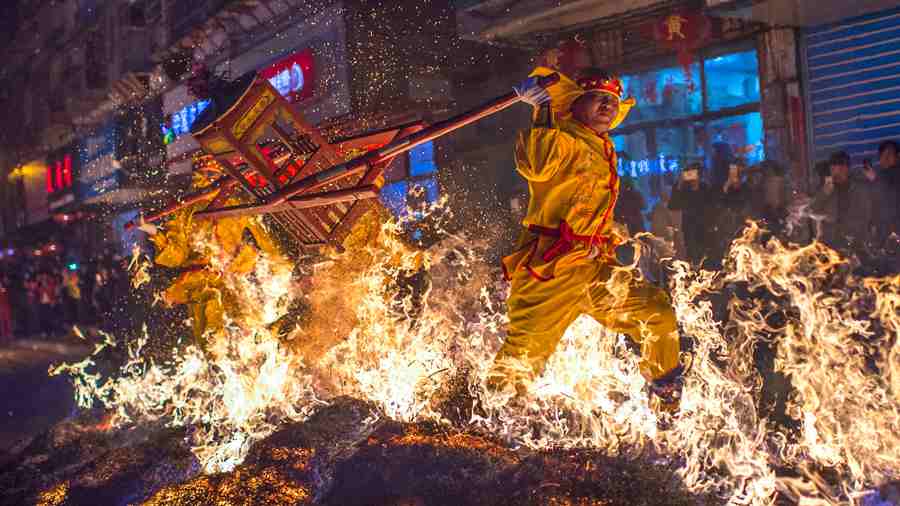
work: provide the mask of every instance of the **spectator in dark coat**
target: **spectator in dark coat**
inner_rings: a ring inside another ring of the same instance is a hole
[[[621,223],[627,226],[629,234],[633,236],[646,231],[643,214],[643,210],[646,205],[646,202],[642,194],[636,189],[633,181],[629,178],[623,176],[620,186],[620,192],[616,204],[614,214]]]
[[[877,211],[879,239],[886,239],[892,233],[900,233],[900,147],[896,141],[885,141],[879,147],[879,162],[880,170],[875,173],[874,181],[877,187],[878,196]]]
[[[748,219],[753,216],[754,199],[757,188],[751,187],[745,179],[742,166],[734,162],[730,167],[726,180],[719,193],[713,195],[714,200],[712,204],[716,210],[712,224],[712,234],[713,240],[710,253],[716,261],[717,268],[728,251],[733,240],[744,227]]]
[[[713,188],[717,190],[721,190],[728,179],[730,168],[736,160],[730,144],[719,141],[713,143],[711,152],[710,163],[712,169],[709,179]]]
[[[717,210],[717,199],[716,192],[705,183],[701,182],[699,177],[700,169],[699,164],[693,164],[683,171],[680,181],[673,188],[671,198],[668,205],[670,210],[682,211],[682,229],[686,253],[689,261],[696,266],[706,268],[712,268],[710,261],[710,253],[714,238],[712,234]]]
[[[848,256],[855,255],[865,259],[868,250],[871,246],[875,224],[873,213],[874,196],[871,186],[850,178],[849,170],[850,158],[845,152],[837,152],[830,158],[830,175],[812,204],[812,211],[823,218],[818,231],[818,239],[834,249]]]

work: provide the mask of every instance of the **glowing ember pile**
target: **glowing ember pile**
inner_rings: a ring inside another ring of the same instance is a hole
[[[391,224],[369,251],[365,268],[332,288],[354,295],[336,328],[350,327],[349,334],[333,342],[310,332],[315,326],[301,324],[285,339],[270,328],[300,288],[262,252],[251,275],[224,279],[243,306],[260,308],[253,318],[225,322],[224,333],[204,350],[190,345],[170,363],[156,364],[142,357],[140,343],[128,350],[129,361],[116,378],[105,379],[91,374],[89,361],[56,370],[74,374],[82,406],[97,402],[112,412],[115,427],[154,424],[187,428],[191,448],[207,473],[232,470],[243,462],[252,448],[288,422],[298,422],[341,395],[371,403],[373,416],[359,419],[361,433],[380,419],[436,424],[449,432],[437,442],[414,432],[392,436],[390,445],[423,444],[503,453],[510,448],[559,452],[568,448],[589,461],[588,455],[627,459],[637,456],[673,467],[687,491],[726,504],[771,504],[778,492],[791,499],[837,503],[860,498],[865,491],[900,478],[900,315],[900,279],[861,279],[850,274],[836,254],[819,244],[799,248],[761,240],[762,232],[752,225],[735,241],[723,273],[693,272],[685,263],[675,263],[671,292],[683,333],[693,346],[680,414],[657,419],[627,340],[608,333],[587,316],[572,324],[544,374],[524,398],[513,400],[485,392],[484,378],[503,337],[505,286],[498,271],[482,260],[478,243],[451,236],[423,253],[411,250],[395,237],[399,225]],[[754,363],[754,351],[763,337],[777,343],[776,369],[789,377],[794,388],[787,413],[800,425],[796,433],[761,416],[758,407],[763,380]],[[203,477],[192,483],[209,494],[253,478],[260,487],[293,482],[293,502],[303,504],[322,493],[260,465],[258,455],[252,471],[245,464],[226,477]],[[727,325],[715,320],[711,295],[725,289],[742,295],[729,302]],[[405,291],[396,280],[423,269],[430,273],[430,285]],[[610,279],[612,294],[638,271],[625,266]],[[334,282],[327,270],[341,259],[312,272],[312,285]],[[786,323],[773,328],[771,315],[780,314]],[[290,457],[300,467],[312,456]],[[323,294],[321,284],[304,295]]]

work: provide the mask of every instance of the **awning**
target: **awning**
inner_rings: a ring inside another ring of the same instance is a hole
[[[780,26],[803,27],[817,26],[897,6],[897,0],[705,0],[714,15],[740,18]]]
[[[522,39],[530,35],[559,31],[566,31],[589,25],[603,19],[679,3],[671,0],[521,0],[517,1],[503,0],[488,0],[458,11],[457,16],[458,29],[462,37],[475,40],[492,41],[507,39]]]

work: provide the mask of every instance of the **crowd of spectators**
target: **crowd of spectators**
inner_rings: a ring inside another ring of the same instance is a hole
[[[17,338],[51,338],[69,334],[74,326],[104,328],[115,301],[125,298],[129,290],[129,281],[125,259],[109,252],[96,259],[80,262],[55,258],[43,258],[7,259],[0,266],[0,341],[8,341]]]
[[[735,158],[720,157],[709,167],[694,163],[679,173],[665,175],[670,181],[657,182],[654,191],[659,198],[651,210],[643,209],[645,200],[629,188],[620,191],[616,220],[626,225],[631,236],[644,230],[643,222],[649,223],[652,234],[662,241],[652,241],[649,258],[641,267],[647,277],[663,286],[667,286],[665,257],[686,260],[695,268],[719,270],[732,242],[751,219],[783,242],[802,244],[817,240],[842,254],[855,275],[886,276],[900,274],[900,145],[889,140],[877,146],[878,161],[854,160],[845,152],[839,151],[817,164],[809,193],[790,191],[785,169],[772,161],[748,167]],[[761,409],[780,424],[790,425],[794,422],[785,413],[790,387],[790,380],[775,369],[774,362],[778,342],[764,338],[754,349],[754,359],[763,378]],[[729,319],[728,301],[733,295],[743,300],[771,299],[774,295],[740,285],[727,285],[722,292],[709,295],[717,319],[727,330]],[[773,328],[779,328],[787,315],[776,311],[767,317]]]
[[[865,160],[861,166],[854,167],[848,153],[838,152],[815,166],[817,174],[809,194],[789,190],[784,168],[769,160],[748,168],[735,158],[727,164],[707,169],[700,164],[690,165],[676,175],[667,174],[671,190],[661,189],[654,207],[641,211],[645,200],[627,186],[621,191],[617,207],[617,220],[626,225],[631,236],[645,230],[644,223],[649,223],[649,231],[670,245],[669,256],[688,261],[697,268],[720,269],[731,243],[749,219],[760,223],[766,230],[784,240],[804,244],[816,238],[850,260],[860,274],[884,275],[900,273],[900,243],[897,236],[900,219],[900,149],[895,141],[887,141],[878,146],[878,164]]]

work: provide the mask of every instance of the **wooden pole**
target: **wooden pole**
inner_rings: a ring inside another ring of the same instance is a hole
[[[222,176],[216,180],[209,186],[198,192],[193,193],[186,196],[173,203],[161,210],[146,216],[142,219],[147,223],[152,223],[157,221],[184,208],[202,201],[212,199],[221,191],[229,190],[237,184],[236,180],[229,176]],[[133,220],[125,224],[125,230],[130,230],[138,226],[141,222]]]
[[[476,108],[433,125],[402,139],[397,140],[354,159],[309,176],[284,187],[267,198],[267,204],[281,204],[296,195],[335,180],[367,170],[368,167],[395,157],[400,154],[407,152],[420,145],[442,136],[501,111],[521,101],[521,97],[516,92],[511,92]],[[539,85],[545,88],[559,81],[559,75],[555,73],[537,80]]]
[[[347,202],[377,198],[379,193],[377,187],[373,185],[347,189],[300,197],[294,197],[280,204],[250,204],[234,206],[205,211],[201,211],[194,214],[194,219],[218,219],[228,217],[275,213],[300,209],[319,207],[342,202]]]

